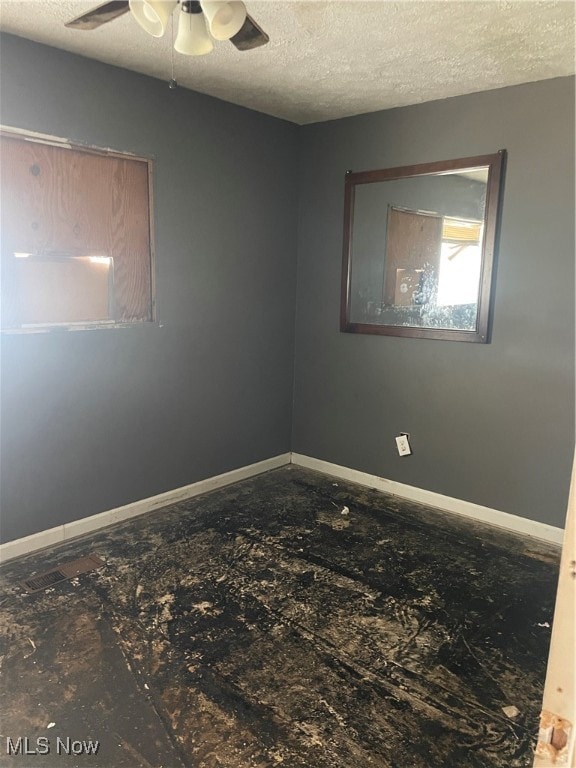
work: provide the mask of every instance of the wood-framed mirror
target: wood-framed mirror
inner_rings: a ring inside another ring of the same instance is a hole
[[[360,172],[347,172],[345,182],[344,233],[340,328],[342,332],[377,334],[485,343],[489,341],[490,300],[505,156],[505,149],[493,154],[401,167]]]

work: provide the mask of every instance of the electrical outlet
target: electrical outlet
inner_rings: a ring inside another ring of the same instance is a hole
[[[412,454],[411,447],[409,441],[409,435],[404,433],[403,433],[395,438],[398,452],[399,456],[405,456]]]

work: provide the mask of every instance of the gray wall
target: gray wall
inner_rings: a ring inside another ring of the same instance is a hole
[[[563,78],[309,126],[302,128],[296,343],[295,404],[292,447],[294,451],[426,489],[558,526],[564,522],[574,441],[574,78]],[[357,171],[497,152],[502,147],[508,151],[491,345],[338,333],[344,175],[347,168]],[[414,456],[398,458],[393,437],[401,431],[411,432]]]
[[[2,540],[9,540],[188,484],[289,450],[292,400],[296,229],[296,126],[185,90],[170,91],[165,83],[17,38],[1,36],[1,123],[97,145],[154,157],[158,326],[54,334],[6,335],[2,337]]]

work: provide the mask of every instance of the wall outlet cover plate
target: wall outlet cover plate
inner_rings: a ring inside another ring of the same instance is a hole
[[[399,455],[404,456],[410,455],[412,453],[408,438],[408,435],[402,434],[395,438]]]

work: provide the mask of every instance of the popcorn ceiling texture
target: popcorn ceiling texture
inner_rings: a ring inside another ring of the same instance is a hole
[[[247,0],[248,11],[271,37],[268,46],[248,52],[238,52],[229,42],[219,42],[209,56],[190,58],[174,53],[175,73],[179,85],[300,124],[311,123],[528,82],[573,74],[575,69],[574,33],[575,7],[571,0],[490,0],[481,3],[474,0],[339,1],[311,2],[297,0],[254,2]],[[171,78],[170,31],[162,40],[148,36],[128,14],[92,32],[64,29],[64,23],[98,4],[98,0],[55,2],[0,0],[0,30],[162,79]]]

